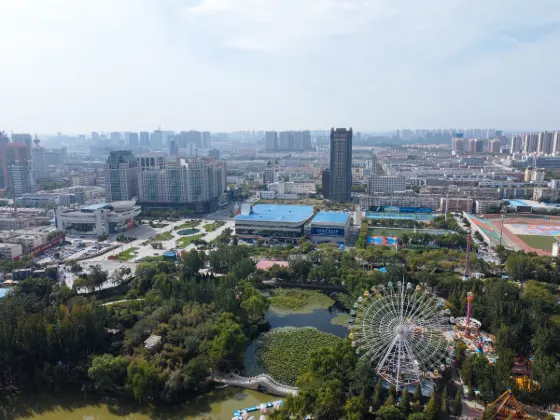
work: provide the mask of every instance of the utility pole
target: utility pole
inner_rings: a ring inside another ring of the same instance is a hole
[[[502,237],[503,233],[504,219],[505,215],[502,214],[501,217],[501,225],[500,236],[500,240],[499,244],[501,247],[502,243]]]

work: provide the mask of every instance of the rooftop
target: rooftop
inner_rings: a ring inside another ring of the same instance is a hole
[[[312,220],[312,222],[333,223],[338,223],[345,224],[349,218],[349,214],[342,212],[318,212]]]
[[[105,208],[106,208],[110,205],[107,203],[95,203],[97,204],[93,204],[86,206],[82,207],[82,210],[86,210],[93,211]]]
[[[259,204],[252,207],[252,212],[249,214],[241,214],[235,217],[235,221],[262,221],[275,222],[302,223],[309,219],[313,216],[313,207],[310,206],[267,204]]]

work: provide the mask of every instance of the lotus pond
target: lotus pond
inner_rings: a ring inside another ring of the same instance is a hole
[[[280,382],[289,385],[295,385],[297,378],[305,371],[308,360],[308,355],[313,351],[328,346],[332,346],[339,338],[332,334],[326,333],[312,327],[297,328],[291,327],[285,327],[272,330],[262,335],[257,342],[255,351],[257,362],[263,369],[275,379]]]
[[[278,312],[286,311],[290,313],[296,313],[303,314],[310,313],[317,309],[326,309],[330,307],[334,304],[334,300],[325,294],[316,290],[294,289],[275,289],[272,293],[270,300],[271,308]]]

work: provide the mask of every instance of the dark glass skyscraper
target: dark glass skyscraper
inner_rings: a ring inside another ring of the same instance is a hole
[[[351,197],[352,177],[351,173],[352,157],[352,129],[338,128],[337,129],[331,128],[330,139],[330,187],[329,199],[336,201],[350,201]]]

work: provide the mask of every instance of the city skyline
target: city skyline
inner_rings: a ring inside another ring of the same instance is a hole
[[[0,29],[0,52],[11,58],[4,63],[0,89],[9,100],[0,105],[4,130],[31,133],[111,131],[124,127],[136,131],[150,131],[158,127],[201,127],[218,133],[257,125],[287,130],[350,125],[360,131],[386,132],[401,127],[495,126],[514,131],[555,130],[555,105],[560,89],[555,73],[557,61],[556,47],[560,41],[560,4],[552,1],[519,1],[513,9],[506,2],[476,3],[464,1],[413,1],[406,3],[343,0],[297,2],[293,1],[215,0],[187,1],[126,0],[116,4],[107,0],[74,2],[59,0],[40,5],[31,0],[4,2],[0,7],[6,22]],[[546,65],[537,64],[546,56]]]

